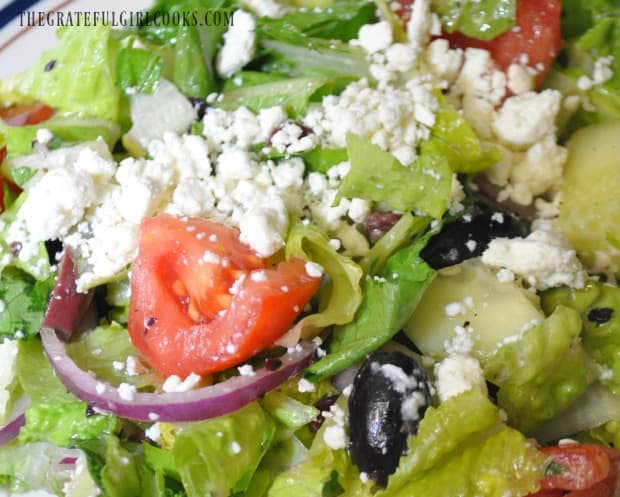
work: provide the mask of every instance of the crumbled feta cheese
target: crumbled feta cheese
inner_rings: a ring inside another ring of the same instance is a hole
[[[587,275],[575,252],[560,232],[544,229],[537,229],[525,238],[497,238],[491,241],[481,257],[483,263],[496,268],[504,268],[521,277],[530,285],[539,290],[565,285],[575,288],[583,288]]]
[[[476,388],[485,393],[487,392],[486,381],[478,360],[464,355],[454,354],[435,364],[434,370],[436,379],[435,385],[439,399],[443,402],[450,398],[472,389]]]
[[[255,32],[256,22],[254,18],[251,14],[241,10],[238,10],[232,13],[234,21],[224,35],[224,44],[218,53],[216,59],[216,68],[219,75],[225,78],[230,76],[242,68],[252,59],[255,50],[256,36]]]
[[[195,373],[192,373],[183,380],[177,375],[172,375],[166,378],[162,386],[162,390],[165,392],[186,392],[196,387],[201,381],[201,377]]]
[[[36,141],[44,145],[46,145],[52,140],[54,136],[52,132],[48,129],[44,128],[39,128],[36,132]]]
[[[309,261],[305,263],[305,269],[307,274],[312,277],[316,278],[320,278],[323,274],[323,269],[321,265],[317,263],[310,261]]]
[[[300,378],[298,382],[297,388],[299,392],[303,393],[308,392],[312,392],[316,391],[316,385],[312,382],[304,378]]]
[[[245,364],[243,365],[238,367],[239,374],[242,376],[255,376],[255,371],[252,365],[250,364]]]
[[[559,110],[562,97],[559,91],[548,89],[539,93],[533,92],[527,92],[508,98],[497,113],[497,117],[493,123],[493,128],[499,139],[508,144],[520,147],[528,147],[541,140],[546,136],[555,134],[555,119]]]
[[[117,389],[119,396],[122,400],[128,401],[132,401],[134,398],[136,393],[136,389],[135,385],[130,384],[126,383],[121,383]]]
[[[385,50],[391,45],[393,40],[392,35],[392,25],[387,21],[381,21],[375,24],[370,24],[364,25],[360,28],[357,41],[362,48],[367,52],[372,54],[373,53]]]

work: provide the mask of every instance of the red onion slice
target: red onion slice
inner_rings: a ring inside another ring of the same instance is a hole
[[[7,423],[0,427],[0,446],[4,445],[8,443],[18,436],[20,429],[25,423],[25,412],[30,404],[30,399],[25,395],[18,399],[13,407]]]
[[[69,340],[73,334],[78,328],[81,322],[88,310],[93,296],[93,292],[81,293],[77,291],[75,269],[69,248],[65,246],[64,254],[60,263],[59,270],[56,282],[51,294],[45,316],[44,315],[43,326],[47,327],[54,328],[61,333],[64,340]]]
[[[77,365],[67,354],[65,346],[52,328],[43,328],[40,333],[45,351],[57,375],[69,391],[96,409],[112,413],[120,417],[142,421],[181,422],[203,420],[232,412],[244,406],[263,394],[275,388],[287,379],[303,370],[311,361],[316,345],[310,342],[303,342],[279,359],[279,367],[275,370],[271,367],[258,369],[253,376],[236,376],[217,384],[185,392],[159,393],[137,393],[121,396],[118,389],[110,384],[98,380],[91,374],[81,369]]]

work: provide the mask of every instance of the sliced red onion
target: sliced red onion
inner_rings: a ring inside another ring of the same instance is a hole
[[[56,329],[61,334],[63,339],[68,341],[78,328],[89,308],[93,297],[93,292],[83,293],[77,291],[75,267],[68,247],[65,247],[63,256],[60,265],[57,280],[51,295],[43,322],[43,326]]]
[[[20,429],[25,423],[25,412],[30,404],[30,399],[25,395],[16,401],[9,416],[9,420],[7,423],[0,427],[0,446],[4,445],[8,443],[18,436]]]
[[[81,369],[67,354],[65,346],[52,328],[43,328],[40,333],[45,351],[57,375],[69,391],[96,409],[112,413],[120,417],[142,421],[157,421],[176,422],[195,421],[215,417],[235,411],[276,387],[287,379],[303,370],[310,362],[316,347],[312,342],[302,342],[280,358],[281,365],[276,369],[266,367],[256,370],[252,376],[236,376],[214,385],[184,392],[156,393],[145,393],[121,394],[117,388],[109,384],[98,380],[91,374]]]

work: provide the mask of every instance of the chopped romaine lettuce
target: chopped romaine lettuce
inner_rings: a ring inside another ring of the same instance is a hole
[[[192,423],[179,427],[173,448],[176,464],[189,497],[203,497],[207,495],[225,497],[236,492],[245,492],[262,458],[274,440],[276,425],[272,418],[264,412],[258,403],[255,402],[231,414],[205,421]]]
[[[524,330],[519,338],[500,345],[496,352],[487,359],[481,361],[487,379],[499,386],[498,403],[508,414],[511,424],[527,434],[531,433],[565,409],[583,393],[594,379],[594,370],[585,353],[579,340],[581,329],[581,319],[576,311],[564,306],[558,306],[550,316],[541,323]]]
[[[351,322],[334,328],[331,342],[328,347],[328,355],[309,367],[305,374],[314,380],[326,377],[348,367],[385,343],[399,331],[410,317],[426,288],[436,273],[426,262],[421,259],[419,254],[434,231],[432,230],[389,257],[381,271],[376,276],[367,276],[364,284],[362,302]]]
[[[47,146],[48,150],[62,146],[69,146],[84,142],[93,141],[100,137],[104,140],[111,150],[120,136],[120,128],[116,123],[98,118],[86,118],[69,115],[57,115],[46,121],[36,125],[31,125],[11,127],[0,124],[0,128],[6,137],[7,150],[10,157],[33,153],[33,143],[36,138],[38,129],[47,129],[55,136]]]
[[[452,177],[453,173],[444,155],[430,154],[421,154],[411,166],[404,166],[392,155],[362,137],[349,133],[347,137],[347,148],[351,169],[343,179],[338,191],[338,198],[345,197],[349,198],[358,197],[382,202],[396,210],[403,211],[419,211],[439,219],[447,208],[451,192]]]
[[[616,394],[620,394],[620,289],[615,286],[591,280],[584,289],[571,289],[563,287],[549,290],[544,294],[541,302],[544,310],[549,313],[554,311],[558,306],[567,306],[578,311],[582,318],[583,330],[581,338],[585,351],[602,366],[604,371],[600,379],[605,384]]]
[[[87,29],[77,26],[58,29],[59,42],[58,46],[45,53],[36,65],[24,73],[19,86],[19,91],[26,95],[60,109],[61,111],[113,121],[117,121],[120,95],[116,88],[113,71],[114,49],[110,36],[111,26],[98,25]],[[56,61],[52,68],[48,63],[52,60]]]
[[[432,5],[435,12],[440,16],[444,30],[449,33],[457,31],[470,37],[486,41],[491,40],[514,26],[516,21],[516,0],[474,0],[468,1],[446,0],[432,0]]]
[[[505,495],[523,495],[537,490],[545,458],[525,436],[504,424],[496,406],[478,389],[472,389],[427,410],[420,424],[417,435],[410,437],[407,453],[403,456],[395,473],[389,478],[387,488],[376,495],[380,497],[397,497],[413,495],[440,496],[447,494],[474,497]]]
[[[116,56],[115,62],[116,82],[121,91],[127,94],[131,94],[135,92],[149,94],[153,92],[161,76],[163,60],[159,55],[144,49],[129,47],[124,47],[119,50]]]
[[[287,257],[295,256],[311,260],[321,265],[329,278],[321,287],[318,292],[318,312],[305,317],[295,325],[296,335],[306,338],[315,335],[328,326],[347,323],[352,319],[362,300],[362,293],[360,282],[362,275],[362,269],[350,258],[340,254],[330,246],[328,237],[316,226],[297,221],[292,225],[287,238],[286,253]]]

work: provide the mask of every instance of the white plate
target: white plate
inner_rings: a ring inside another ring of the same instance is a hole
[[[31,2],[16,0],[0,0],[0,24],[6,23],[8,17],[6,12],[9,8],[16,12],[16,16],[0,28],[0,79],[6,78],[22,71],[32,66],[39,58],[42,52],[53,46],[57,40],[55,35],[56,27],[50,26],[28,26],[25,15],[20,19],[19,12]],[[97,0],[44,0],[36,2],[25,10],[32,11],[52,12],[61,11],[65,12],[124,11],[140,11],[152,4],[152,0],[108,0],[104,3]]]

